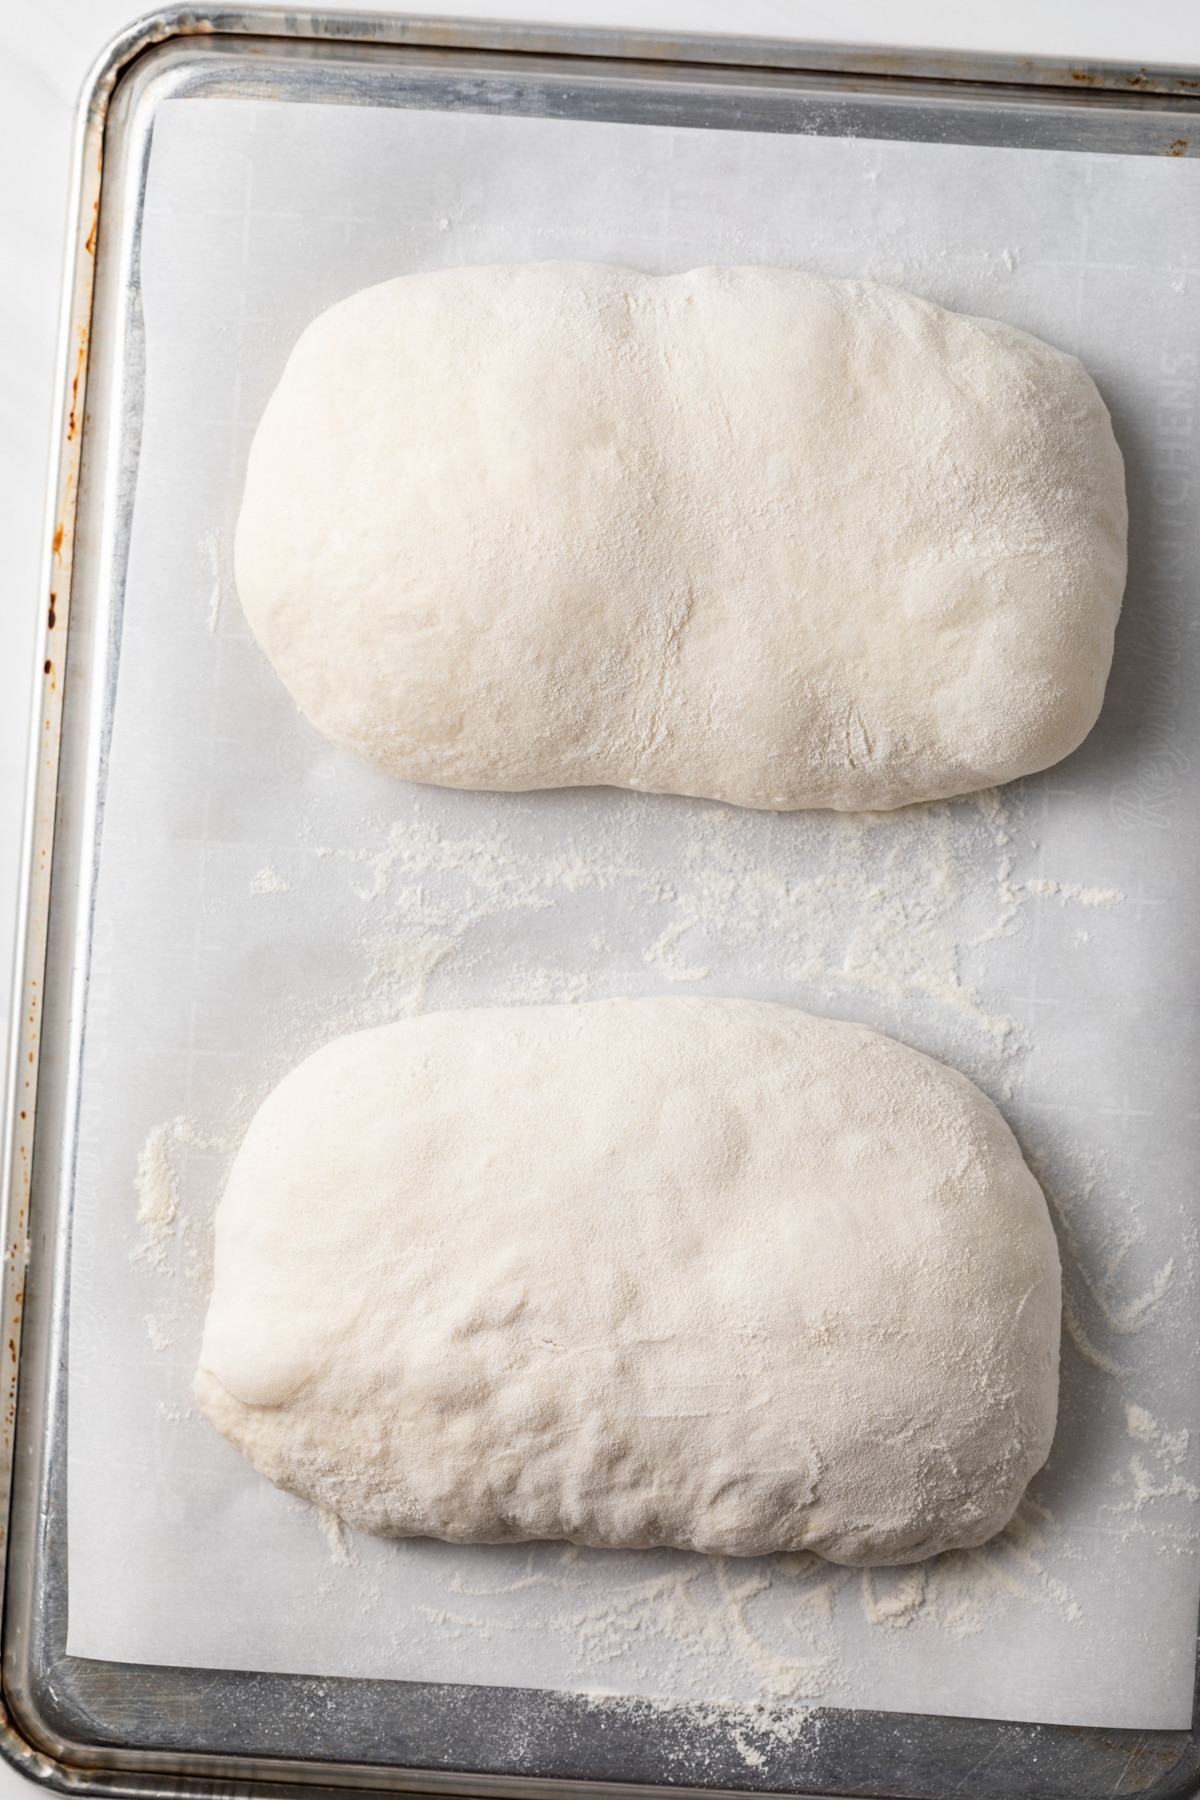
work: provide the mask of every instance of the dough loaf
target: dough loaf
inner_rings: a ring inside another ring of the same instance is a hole
[[[1101,708],[1126,570],[1123,468],[1104,405],[1081,363],[1014,328],[953,313],[888,287],[765,268],[706,269],[660,278],[600,264],[461,268],[406,276],[356,294],[320,316],[299,339],[253,440],[236,540],[236,582],[252,629],[301,708],[334,742],[406,780],[504,791],[600,784],[707,797],[753,807],[879,809],[965,793],[1055,764],[1083,740]]]
[[[217,1216],[215,1282],[194,1391],[205,1414],[265,1476],[369,1532],[485,1542],[550,1539],[613,1547],[674,1546],[741,1556],[809,1548],[839,1563],[888,1565],[982,1542],[1002,1527],[1049,1450],[1056,1416],[1061,1272],[1045,1201],[1000,1113],[965,1077],[872,1030],[757,1001],[656,998],[431,1014],[333,1041],[290,1073],[259,1110],[239,1152]]]

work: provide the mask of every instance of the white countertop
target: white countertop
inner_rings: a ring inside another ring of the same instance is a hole
[[[35,639],[44,610],[39,584],[46,470],[54,409],[53,374],[75,98],[91,63],[108,40],[141,10],[124,0],[3,0],[0,4],[0,144],[6,177],[0,208],[0,522],[5,552],[0,562],[0,1017],[8,1012],[30,685]],[[430,15],[483,17],[746,34],[825,41],[972,49],[1165,64],[1200,64],[1200,9],[1190,0],[1003,0],[739,0],[500,0],[459,0],[458,5],[425,0],[411,10]],[[0,1764],[0,1800],[16,1791],[21,1778]],[[357,5],[324,0],[328,11],[359,11]]]

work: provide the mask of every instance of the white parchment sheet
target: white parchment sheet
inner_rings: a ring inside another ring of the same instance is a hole
[[[1200,168],[1178,161],[274,103],[194,100],[166,103],[155,124],[143,258],[147,400],[105,814],[86,1046],[70,1305],[70,1654],[148,1663],[483,1683],[797,1708],[816,1703],[1109,1726],[1183,1728],[1190,1722],[1197,1619],[1200,1473],[1196,1242],[1200,660],[1195,418]],[[652,272],[743,261],[875,277],[1024,327],[1083,357],[1107,398],[1129,466],[1134,564],[1109,695],[1098,729],[1067,764],[1001,792],[886,820],[755,813],[605,790],[495,797],[406,787],[334,753],[301,718],[247,632],[230,577],[230,545],[249,437],[296,334],[320,309],[366,283],[427,266],[560,257],[621,261]],[[1060,1426],[1052,1455],[1007,1534],[983,1550],[872,1576],[793,1556],[746,1563],[672,1554],[449,1546],[355,1538],[257,1476],[197,1413],[189,1395],[209,1277],[211,1212],[250,1113],[289,1066],[330,1035],[419,1008],[657,992],[749,994],[872,1023],[965,1069],[1000,1103],[1048,1190],[1061,1236],[1067,1295]]]

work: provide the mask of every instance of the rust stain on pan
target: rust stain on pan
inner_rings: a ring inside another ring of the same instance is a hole
[[[27,976],[27,1065],[24,1073],[11,1198],[12,1212],[3,1259],[6,1319],[10,1362],[0,1393],[0,1440],[5,1458],[11,1457],[13,1439],[28,1242],[32,1136],[34,1125],[40,1025],[41,967]],[[99,196],[97,183],[81,264],[76,267],[75,296],[79,310],[71,330],[74,353],[62,444],[62,488],[51,543],[51,581],[46,618],[47,633],[65,628],[67,622],[89,345],[91,288],[98,234]],[[38,788],[39,818],[31,880],[31,919],[44,929],[43,912],[53,830],[61,694],[54,655],[46,655],[44,663],[42,772]],[[96,175],[102,169],[102,140],[96,145]],[[4,1522],[0,1516],[0,1547],[4,1536]]]
[[[1189,147],[1189,139],[1180,137],[1173,140],[1167,148],[1166,155],[1173,157],[1180,157],[1186,155]]]
[[[1192,93],[1200,92],[1200,77],[1173,76],[1165,89],[1161,78],[1156,79],[1144,69],[1122,72],[1110,70],[1098,70],[1082,67],[1072,67],[1067,72],[1068,80],[1077,85],[1112,91],[1121,88],[1134,91],[1162,92],[1166,91]]]
[[[77,483],[77,463],[69,469],[60,515],[53,534],[51,549],[55,564],[60,569],[69,562]],[[73,444],[81,425],[81,390],[86,370],[90,332],[89,324],[85,322],[77,327],[77,341],[66,433],[67,445]],[[53,630],[56,624],[57,586],[49,594],[48,629]],[[89,239],[89,250],[94,254],[93,239]]]
[[[80,381],[85,367],[88,341],[88,328],[82,324],[79,328],[79,341],[77,347],[75,368],[72,380],[71,397],[71,405],[68,419],[67,438],[68,443],[73,442],[79,426],[78,406]]]

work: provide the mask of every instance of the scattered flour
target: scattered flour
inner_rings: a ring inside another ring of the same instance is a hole
[[[269,866],[265,866],[251,879],[249,892],[254,895],[278,894],[290,891],[290,882]]]
[[[361,851],[309,843],[305,849],[359,915],[364,989],[348,1017],[311,1019],[314,1040],[426,1007],[475,1003],[481,968],[497,1002],[579,1000],[626,990],[639,960],[650,983],[721,992],[723,967],[737,966],[741,991],[752,991],[758,970],[767,996],[852,1012],[855,993],[885,1001],[906,1021],[933,1020],[935,1045],[949,1035],[958,1065],[1001,1086],[1003,1067],[1029,1040],[985,989],[981,950],[1024,931],[1036,903],[1111,909],[1125,900],[1119,889],[1019,877],[1012,842],[1022,820],[1019,790],[889,815],[745,815],[731,809],[625,796],[621,810],[572,804],[570,830],[554,832],[555,811],[512,798],[505,832],[462,805],[459,829],[418,795],[407,818],[389,821]],[[1048,1610],[1075,1625],[1083,1611],[1060,1573],[1086,1554],[1028,1494],[1004,1533],[987,1545],[908,1568],[858,1572],[803,1556],[746,1563],[682,1557],[628,1581],[606,1575],[601,1595],[576,1579],[577,1550],[547,1547],[472,1602],[455,1577],[424,1617],[432,1630],[466,1638],[506,1631],[502,1594],[535,1587],[545,1630],[563,1634],[587,1688],[686,1673],[710,1696],[757,1688],[762,1703],[661,1703],[592,1692],[593,1705],[719,1718],[731,1727],[747,1769],[766,1767],[774,1738],[808,1731],[843,1683],[840,1618],[874,1634],[972,1639],[1014,1605]],[[1072,1182],[1032,1161],[1054,1208],[1064,1260],[1066,1337],[1086,1363],[1118,1383],[1126,1377],[1119,1347],[1153,1321],[1177,1277],[1174,1257],[1147,1268],[1133,1252],[1145,1237],[1131,1206],[1123,1228],[1097,1236],[1094,1168]],[[1122,1530],[1143,1532],[1200,1498],[1184,1469],[1189,1434],[1165,1429],[1145,1407],[1121,1396],[1122,1418],[1138,1453],[1116,1470],[1109,1516]],[[152,1263],[180,1226],[179,1151],[199,1135],[180,1119],[150,1133],[137,1166],[139,1255]],[[317,1521],[330,1550],[330,1580],[365,1589],[350,1533],[329,1515]],[[265,867],[253,891],[283,892],[287,884]],[[162,1312],[145,1325],[156,1349],[168,1344]],[[534,922],[556,910],[566,925],[547,932]],[[261,1095],[244,1093],[237,1108],[247,1119]]]
[[[329,1548],[331,1564],[337,1567],[350,1567],[354,1561],[348,1531],[337,1515],[322,1507],[314,1507],[317,1524]]]
[[[1073,1625],[1083,1619],[1082,1609],[1065,1583],[1049,1568],[1049,1557],[1068,1547],[1050,1514],[1027,1494],[1005,1531],[980,1549],[946,1554],[921,1565],[863,1571],[833,1565],[808,1552],[750,1561],[682,1555],[613,1557],[597,1594],[598,1554],[561,1546],[530,1546],[515,1563],[512,1577],[469,1585],[453,1577],[447,1585],[453,1596],[475,1604],[426,1609],[430,1623],[456,1634],[507,1629],[503,1604],[507,1595],[541,1589],[538,1617],[570,1644],[578,1673],[594,1691],[607,1667],[613,1680],[662,1681],[698,1689],[715,1698],[752,1683],[771,1718],[795,1723],[808,1705],[834,1703],[845,1678],[831,1632],[840,1613],[880,1632],[933,1633],[952,1640],[975,1637],[1016,1603],[1051,1610]]]
[[[689,967],[679,953],[679,942],[688,932],[691,926],[685,921],[681,921],[667,927],[655,942],[643,952],[643,960],[660,968],[670,981],[677,983],[710,980],[712,973],[711,966]]]
[[[1039,878],[1026,882],[1025,886],[1030,893],[1042,898],[1056,898],[1063,904],[1073,901],[1087,907],[1111,907],[1122,903],[1127,897],[1118,889],[1103,889]]]
[[[1200,1488],[1177,1473],[1156,1484],[1154,1475],[1146,1466],[1142,1458],[1135,1454],[1130,1457],[1128,1466],[1133,1491],[1130,1499],[1114,1503],[1106,1509],[1113,1513],[1140,1513],[1151,1501],[1182,1496],[1191,1502],[1200,1502]]]
[[[668,1767],[677,1762],[684,1767],[688,1787],[694,1786],[713,1729],[724,1727],[745,1767],[757,1772],[766,1768],[777,1750],[803,1744],[814,1750],[820,1745],[823,1722],[820,1712],[803,1705],[725,1701],[676,1701],[616,1695],[593,1689],[585,1696],[592,1708],[655,1725],[659,1753]]]
[[[142,1145],[134,1178],[134,1188],[137,1201],[136,1223],[141,1229],[141,1235],[132,1252],[133,1261],[149,1266],[158,1275],[171,1275],[173,1271],[169,1248],[178,1231],[185,1231],[187,1222],[181,1215],[179,1157],[184,1149],[209,1149],[213,1142],[201,1134],[191,1120],[179,1116],[153,1128]]]
[[[1123,1223],[1105,1241],[1101,1238],[1086,1245],[1076,1221],[1081,1214],[1089,1219],[1089,1231],[1095,1240],[1095,1221],[1088,1203],[1098,1183],[1094,1167],[1085,1164],[1081,1177],[1072,1185],[1060,1179],[1042,1156],[1027,1153],[1030,1164],[1042,1187],[1055,1222],[1063,1264],[1063,1328],[1068,1340],[1085,1363],[1118,1380],[1128,1372],[1116,1356],[1095,1341],[1105,1334],[1121,1338],[1136,1335],[1150,1322],[1170,1291],[1175,1277],[1175,1260],[1172,1256],[1151,1272],[1147,1282],[1126,1282],[1126,1266],[1132,1252],[1147,1236],[1129,1196],[1123,1194]]]
[[[1067,1587],[1047,1570],[1045,1554],[1061,1536],[1050,1514],[1026,1494],[1005,1531],[975,1550],[950,1552],[927,1563],[896,1570],[863,1570],[859,1577],[863,1610],[870,1624],[897,1629],[923,1619],[954,1639],[974,1636],[1014,1600],[1050,1607],[1071,1623],[1082,1619],[1082,1611]]]
[[[374,939],[369,947],[372,986],[377,995],[390,997],[393,1002],[393,1015],[411,1015],[423,1010],[429,980],[437,966],[456,949],[456,938],[434,931],[423,935],[418,933]]]
[[[167,1333],[161,1320],[155,1314],[147,1314],[145,1320],[148,1337],[152,1347],[158,1353],[164,1352],[171,1347],[172,1341]]]
[[[604,1598],[584,1608],[557,1613],[551,1622],[574,1641],[577,1664],[592,1673],[609,1661],[627,1666],[633,1652],[641,1673],[704,1669],[711,1691],[720,1692],[733,1658],[760,1682],[764,1699],[797,1701],[826,1695],[835,1671],[830,1654],[798,1654],[772,1644],[757,1630],[750,1611],[751,1603],[770,1589],[777,1578],[765,1564],[735,1565],[725,1559],[682,1558],[666,1572],[613,1588]]]
[[[1186,1458],[1190,1444],[1190,1433],[1185,1427],[1174,1433],[1165,1430],[1145,1408],[1135,1403],[1126,1404],[1127,1433],[1131,1439],[1146,1445],[1156,1445],[1159,1459],[1177,1465]]]
[[[1127,1431],[1131,1438],[1144,1443],[1151,1443],[1159,1431],[1152,1416],[1141,1406],[1129,1403],[1126,1407]]]
[[[896,814],[750,814],[730,808],[627,795],[620,814],[577,800],[570,832],[552,840],[527,830],[536,813],[518,796],[509,809],[520,823],[505,833],[492,822],[459,833],[439,827],[425,802],[417,798],[408,817],[389,824],[375,849],[348,852],[313,844],[311,855],[336,859],[349,874],[349,895],[368,910],[361,941],[368,974],[360,1016],[336,1021],[339,1030],[421,1010],[431,999],[439,1006],[471,1003],[471,971],[486,965],[496,1001],[580,999],[603,994],[621,973],[613,942],[674,985],[718,984],[732,955],[741,970],[802,1004],[815,985],[833,1004],[858,991],[898,1005],[926,1005],[970,1041],[961,1062],[971,1072],[1021,1048],[1021,1033],[979,996],[964,967],[989,942],[1018,933],[1031,891],[1013,879],[1011,809],[1020,802],[990,792],[968,801],[907,808]],[[558,934],[529,930],[515,943],[505,920],[570,907],[581,894],[607,928],[574,938],[575,954],[588,945],[587,966],[557,967],[545,961],[545,944]]]
[[[516,1630],[515,1624],[491,1617],[466,1614],[447,1608],[423,1604],[417,1609],[421,1616],[436,1627],[443,1636],[454,1637],[467,1635],[474,1639],[486,1642],[495,1636],[498,1631]]]
[[[178,1215],[179,1186],[177,1173],[169,1155],[174,1126],[170,1123],[153,1128],[140,1151],[135,1179],[135,1190],[138,1202],[136,1220],[142,1231],[142,1238],[134,1253],[135,1257],[150,1263],[161,1272],[167,1270],[163,1243],[174,1233]]]

